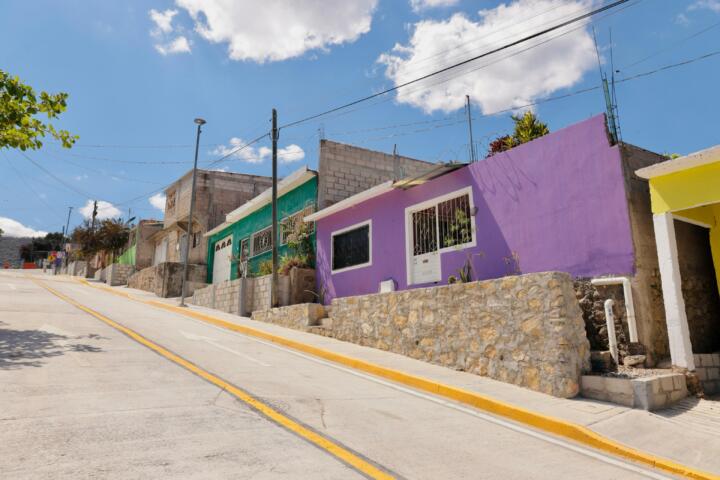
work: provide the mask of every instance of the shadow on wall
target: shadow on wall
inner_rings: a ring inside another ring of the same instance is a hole
[[[6,328],[0,328],[0,370],[12,370],[27,367],[41,367],[44,363],[44,359],[60,356],[68,352],[87,352],[98,353],[104,351],[100,348],[86,343],[73,343],[73,340],[79,340],[84,338],[97,340],[106,338],[99,335],[91,334],[86,336],[70,337],[47,332],[42,330],[14,330]],[[6,325],[0,321],[0,326]]]

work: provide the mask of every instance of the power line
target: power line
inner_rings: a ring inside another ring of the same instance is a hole
[[[35,196],[46,208],[58,214],[59,210],[55,210],[55,207],[51,206],[33,187],[30,182],[29,183],[11,161],[8,157],[3,154],[6,161],[10,166],[16,174],[17,176]]]
[[[281,129],[291,127],[364,102],[387,94],[413,84],[470,63],[493,54],[506,50],[510,48],[564,27],[575,23],[603,12],[630,1],[631,0],[618,0],[614,2],[573,18],[561,23],[491,50],[436,71],[402,83],[393,87],[387,89],[330,109],[326,111],[306,117],[296,121],[291,122],[280,127]]]
[[[77,188],[61,179],[31,158],[24,152],[20,151],[19,153],[39,169],[55,180],[59,183],[63,185],[70,190],[79,195],[85,198],[94,198],[93,196]]]

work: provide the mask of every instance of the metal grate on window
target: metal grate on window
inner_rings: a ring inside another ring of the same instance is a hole
[[[440,248],[450,247],[467,244],[472,242],[473,236],[470,207],[469,195],[467,194],[439,203],[437,207]]]
[[[314,213],[314,206],[310,205],[302,210],[288,217],[281,222],[280,227],[280,243],[283,245],[288,243],[288,239],[293,233],[298,233],[303,222],[304,217]],[[314,222],[306,222],[308,235],[314,233]]]
[[[370,226],[367,224],[363,226],[332,236],[332,270],[338,270],[350,267],[369,263],[370,259]]]
[[[417,256],[436,251],[438,249],[437,244],[437,230],[436,207],[435,206],[412,213],[413,241],[413,255]]]
[[[256,256],[266,252],[272,250],[272,229],[273,228],[269,227],[265,229],[260,231],[253,234],[251,238],[251,246],[252,244],[251,256]]]

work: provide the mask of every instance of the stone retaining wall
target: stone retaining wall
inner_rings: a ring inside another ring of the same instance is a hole
[[[244,307],[245,311],[241,311],[240,299],[241,279],[233,280],[211,285],[195,291],[190,302],[195,305],[218,309],[226,312],[244,316],[250,315],[252,311],[267,310],[271,305],[271,287],[272,275],[245,279]],[[311,302],[314,296],[308,286],[313,287],[315,280],[315,271],[311,269],[301,269],[293,268],[288,275],[279,275],[279,302],[281,306]]]
[[[112,264],[106,268],[106,281],[108,285],[113,286],[126,285],[128,281],[128,277],[134,272],[134,265],[116,264]]]
[[[176,297],[181,295],[181,291],[183,268],[183,264],[174,262],[164,262],[137,272],[128,278],[128,286],[130,287],[155,293],[157,296],[165,298],[172,297]],[[204,282],[207,272],[205,265],[189,265],[188,270],[187,295],[191,296],[195,289],[207,286]]]
[[[686,397],[688,393],[685,376],[679,373],[636,378],[623,378],[604,376],[583,376],[581,382],[581,393],[583,397],[610,402],[634,408],[638,408],[651,411],[665,408]]]
[[[576,299],[571,277],[566,273],[548,272],[478,282],[334,299],[323,327],[311,330],[337,339],[402,354],[417,359],[511,383],[560,397],[572,397],[579,393],[581,374],[590,369],[589,346],[581,312]],[[276,310],[254,313],[254,319],[306,330],[303,310]],[[296,313],[298,318],[288,318]]]
[[[252,315],[253,320],[261,321],[299,330],[306,330],[307,328],[319,325],[321,320],[326,317],[325,309],[322,305],[314,303],[305,303],[266,310],[255,311]]]

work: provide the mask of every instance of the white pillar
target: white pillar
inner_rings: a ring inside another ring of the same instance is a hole
[[[673,217],[671,213],[653,215],[653,220],[659,263],[666,318],[672,364],[678,367],[686,368],[691,371],[695,369],[685,305],[681,287],[681,278],[679,266],[677,246]]]

